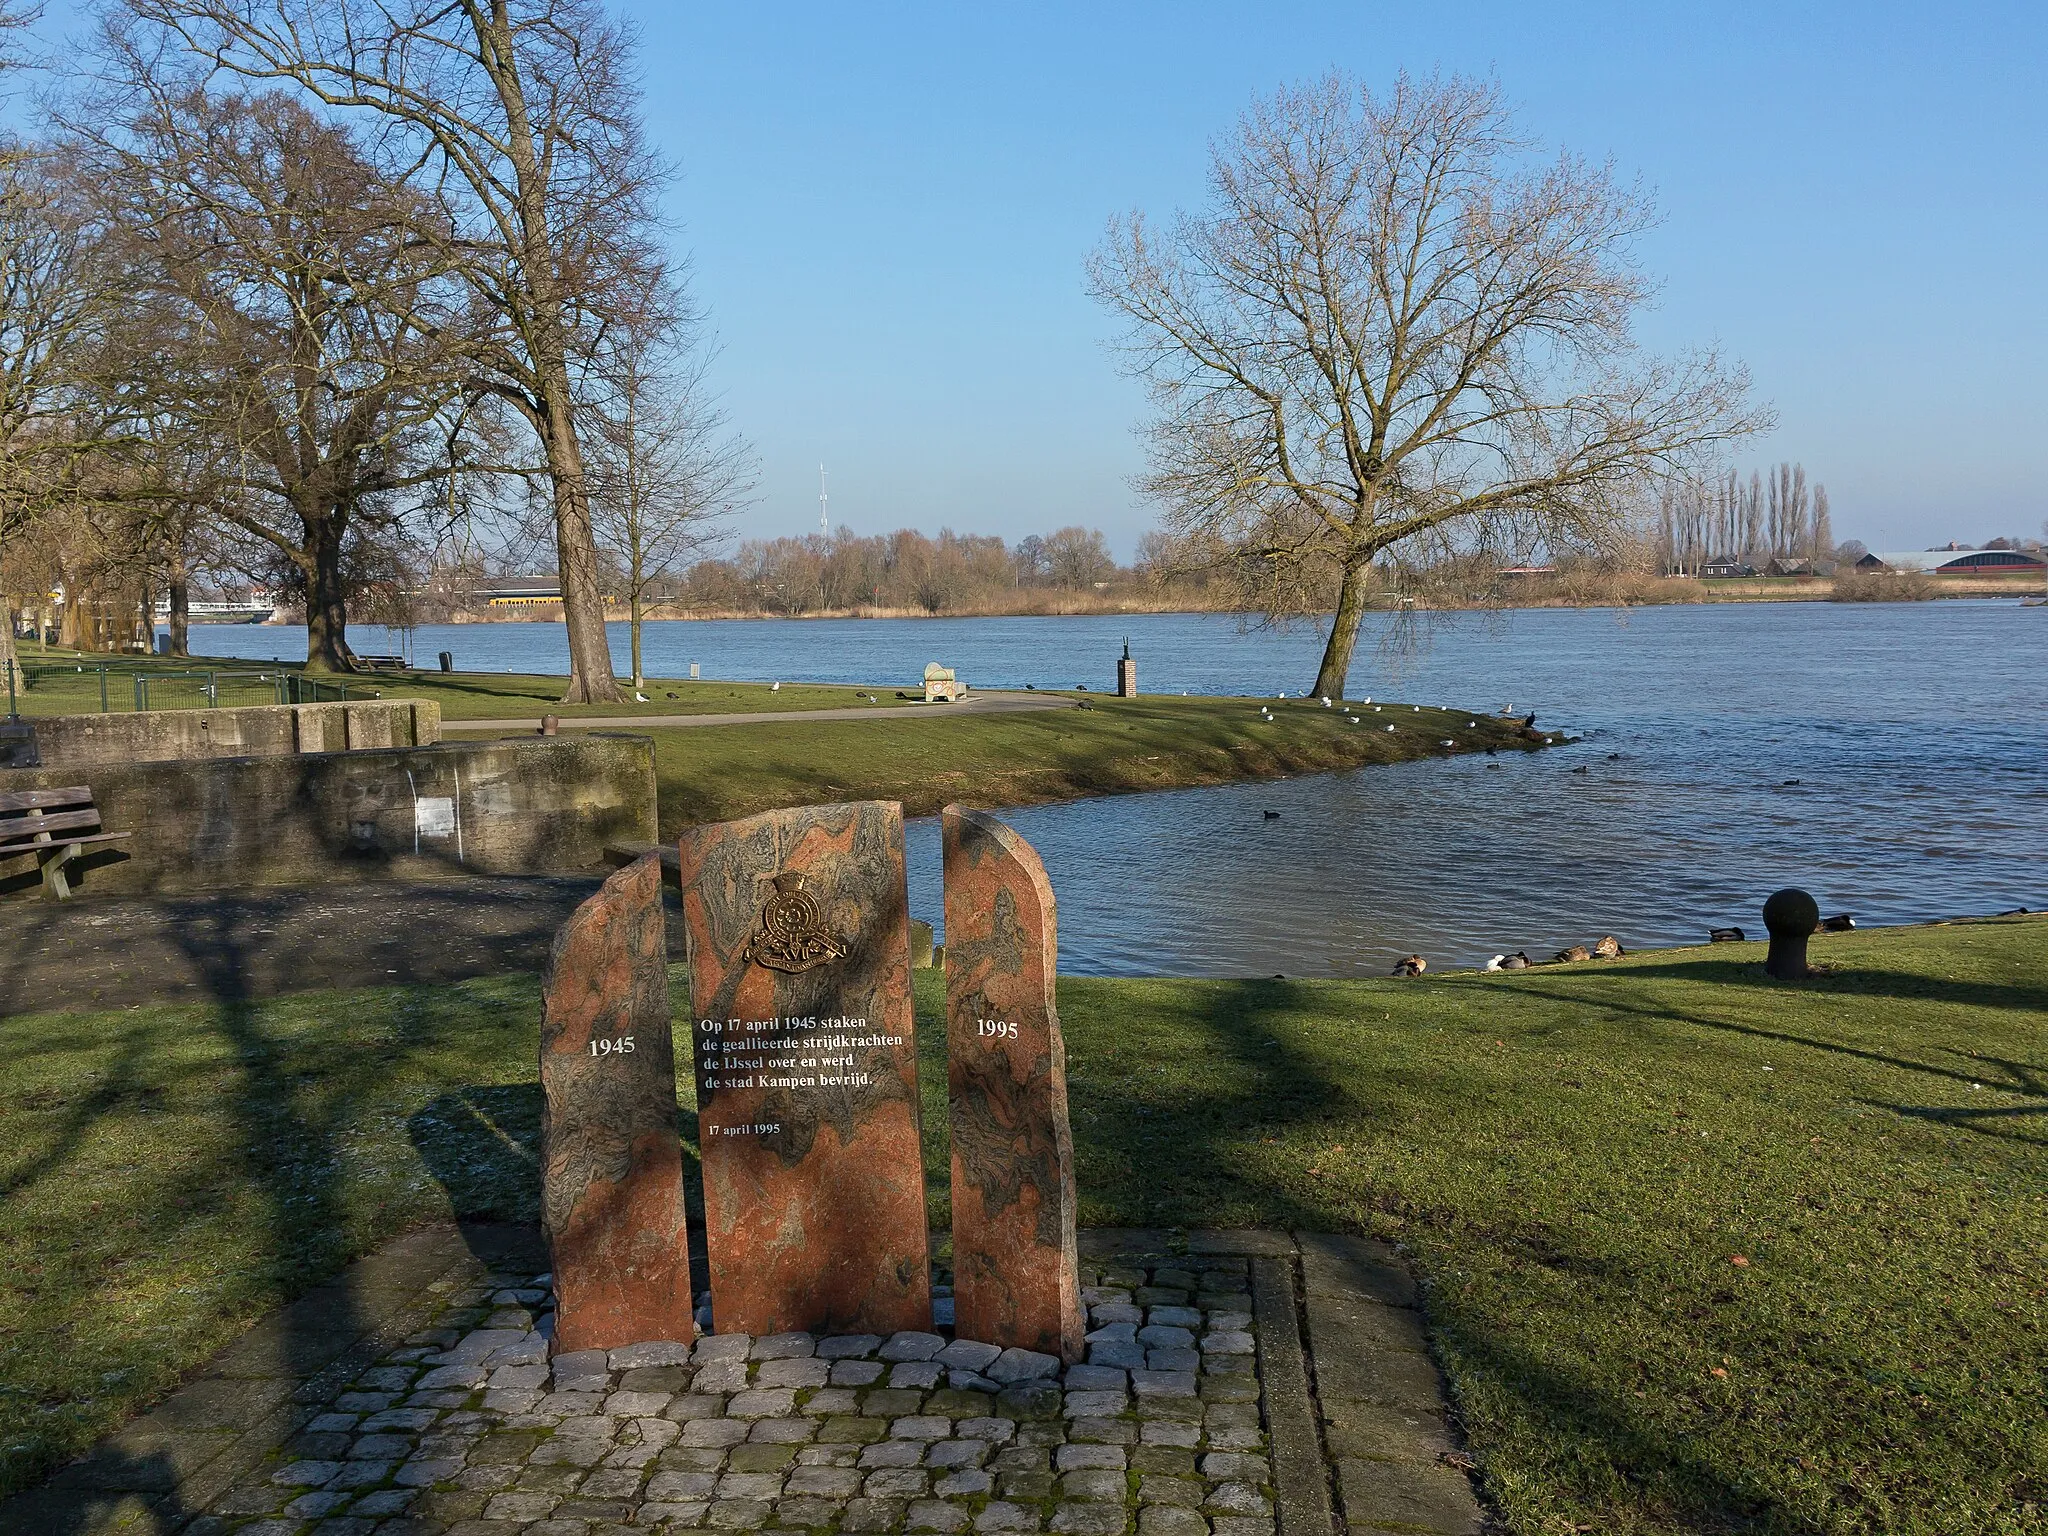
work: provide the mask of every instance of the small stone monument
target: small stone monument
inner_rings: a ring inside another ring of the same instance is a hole
[[[925,702],[955,702],[966,691],[966,685],[958,680],[954,671],[933,662],[927,665],[924,674]]]
[[[1056,919],[1054,895],[1035,850],[1002,822],[956,805],[942,812],[956,1330],[959,1337],[1080,1361],[1086,1346],[1077,1272],[1075,1182],[1061,1029],[1055,1003]]]
[[[931,1328],[929,1261],[909,958],[902,808],[894,803],[869,802],[781,811],[686,831],[680,841],[680,885],[689,952],[701,1151],[714,1324],[723,1333],[889,1333]]]
[[[1117,697],[1132,698],[1137,697],[1136,664],[1130,653],[1127,640],[1124,645],[1123,654],[1117,664],[1115,693]]]
[[[542,1214],[559,1308],[553,1348],[559,1352],[605,1349],[646,1341],[689,1341],[695,1337],[676,1099],[660,859],[649,855],[617,872],[572,914],[555,939],[543,982],[540,1069],[545,1105],[542,1133]]]
[[[1802,979],[1815,974],[1807,959],[1807,942],[1819,925],[1819,910],[1815,898],[1805,891],[1795,888],[1785,888],[1773,894],[1764,904],[1763,917],[1770,936],[1765,965],[1768,974],[1777,979]]]

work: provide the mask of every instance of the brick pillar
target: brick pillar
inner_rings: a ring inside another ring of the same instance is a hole
[[[1136,665],[1126,643],[1122,657],[1117,661],[1115,694],[1119,697],[1129,698],[1137,696]]]

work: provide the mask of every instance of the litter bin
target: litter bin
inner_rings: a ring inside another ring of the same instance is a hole
[[[443,673],[453,673],[453,659],[452,652],[444,650],[438,653],[439,669]]]

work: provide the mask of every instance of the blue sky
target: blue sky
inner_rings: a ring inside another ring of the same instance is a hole
[[[1144,402],[1101,346],[1110,322],[1081,294],[1081,261],[1114,211],[1162,212],[1201,200],[1208,145],[1254,95],[1340,66],[1377,84],[1402,69],[1493,73],[1543,141],[1615,163],[1653,188],[1666,217],[1639,255],[1664,286],[1643,334],[1661,347],[1714,340],[1746,362],[1782,424],[1740,462],[1798,459],[1831,490],[1837,533],[1881,548],[2039,532],[2048,511],[2048,154],[2048,5],[1441,3],[1435,5],[1086,4],[626,4],[642,30],[649,125],[681,173],[668,203],[723,348],[714,373],[734,422],[758,446],[765,474],[744,532],[771,534],[816,528],[818,463],[830,467],[832,518],[867,533],[906,524],[1018,535],[1076,521],[1102,527],[1125,555],[1153,516],[1129,488]]]

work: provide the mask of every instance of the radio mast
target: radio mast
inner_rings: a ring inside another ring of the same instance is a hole
[[[828,499],[826,489],[826,467],[821,463],[820,468],[820,523],[821,535],[829,539]]]

